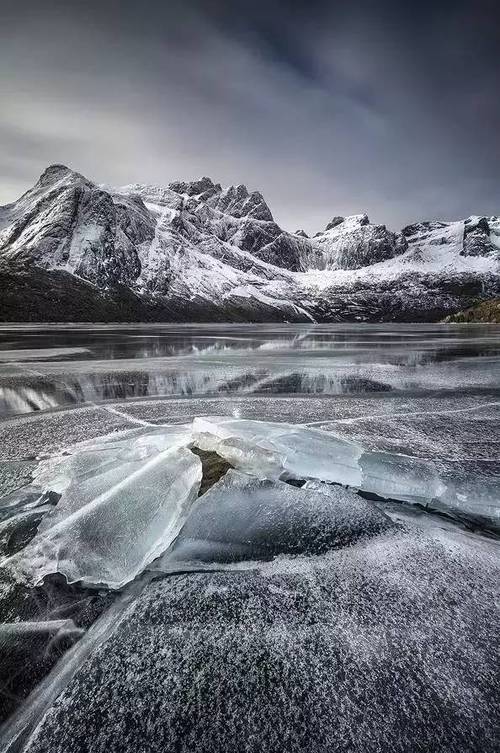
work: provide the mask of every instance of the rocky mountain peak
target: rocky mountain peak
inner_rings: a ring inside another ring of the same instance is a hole
[[[66,179],[88,182],[82,175],[62,164],[54,164],[47,167],[40,176],[36,186],[43,187],[52,185]]]
[[[477,231],[485,234],[489,236],[490,232],[490,228],[486,217],[472,216],[465,220],[464,233],[466,236],[472,232]]]
[[[464,221],[464,231],[462,255],[467,256],[492,256],[498,258],[500,257],[500,222],[497,217],[472,216]]]
[[[325,231],[331,230],[332,229],[342,223],[345,219],[345,217],[341,216],[334,216],[330,222],[326,225]]]
[[[359,214],[347,216],[334,216],[331,221],[327,225],[325,230],[316,234],[318,236],[335,231],[335,236],[337,232],[341,233],[350,232],[370,224],[370,222],[367,214],[363,213],[364,214]]]
[[[207,200],[208,204],[219,211],[230,215],[236,218],[248,217],[257,220],[268,222],[273,222],[273,216],[261,193],[256,191],[250,193],[245,185],[241,184],[236,186],[232,185],[224,189]]]
[[[352,295],[363,298],[355,316],[376,318],[384,305],[384,285],[389,290],[388,305],[393,305],[393,288],[408,278],[408,299],[418,308],[433,295],[439,274],[448,285],[452,271],[463,282],[464,295],[457,293],[457,308],[466,308],[466,295],[498,294],[500,275],[500,219],[478,216],[455,222],[417,222],[396,235],[384,225],[371,224],[366,214],[333,217],[324,231],[309,239],[304,231],[286,232],[276,222],[262,194],[241,184],[223,188],[207,176],[190,181],[174,181],[167,188],[136,183],[117,189],[99,186],[64,165],[56,164],[46,168],[36,185],[15,202],[0,208],[0,265],[10,270],[22,269],[35,280],[65,279],[73,291],[73,279],[90,281],[94,287],[85,294],[95,298],[97,291],[127,290],[139,312],[144,305],[153,317],[167,315],[177,320],[240,319],[251,321],[343,317],[342,306],[353,307]],[[417,294],[416,279],[423,290],[429,287],[427,300]],[[438,311],[450,310],[442,303],[432,304]],[[20,296],[29,295],[20,282]],[[454,282],[453,290],[462,290],[461,283]],[[443,296],[451,295],[443,282]]]
[[[168,188],[178,193],[190,196],[197,196],[202,194],[211,193],[209,194],[220,192],[221,188],[220,184],[214,184],[211,178],[205,176],[195,180],[187,182],[183,181],[175,181],[169,184]]]

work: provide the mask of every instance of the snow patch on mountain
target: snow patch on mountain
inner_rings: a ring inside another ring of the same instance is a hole
[[[476,297],[497,295],[500,290],[500,218],[475,216],[455,222],[417,222],[396,234],[382,225],[372,224],[366,214],[333,218],[324,231],[309,239],[302,230],[292,234],[279,228],[262,195],[241,185],[224,188],[206,177],[190,182],[176,181],[165,187],[134,183],[120,188],[99,186],[60,164],[47,168],[37,183],[16,202],[0,208],[0,262],[15,270],[18,266],[68,272],[106,291],[122,284],[160,313],[164,306],[180,318],[198,317],[252,320],[379,319],[385,317],[423,315],[426,309],[447,312],[466,305]],[[391,286],[397,287],[398,300],[390,295]]]

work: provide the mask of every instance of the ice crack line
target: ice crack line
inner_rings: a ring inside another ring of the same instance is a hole
[[[156,425],[152,423],[142,419],[134,417],[127,413],[119,410],[111,406],[101,405],[94,404],[96,408],[101,409],[130,421],[130,422],[138,425],[147,427],[156,426]]]
[[[324,420],[299,424],[302,426],[307,426],[322,425],[330,423],[353,423],[359,421],[378,419],[386,420],[394,418],[419,416],[424,415],[445,415],[466,412],[478,411],[487,408],[500,405],[500,401],[496,401],[476,406],[472,406],[464,408],[451,409],[438,411],[434,410],[430,411],[402,412],[398,412],[390,414],[381,413],[372,415],[338,419]]]

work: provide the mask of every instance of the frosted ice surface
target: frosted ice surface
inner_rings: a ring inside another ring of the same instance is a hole
[[[123,450],[120,458],[105,458],[100,465],[95,454],[75,456],[55,469],[55,482],[63,493],[57,507],[45,516],[34,539],[22,554],[22,563],[38,581],[49,573],[60,572],[70,582],[81,581],[86,584],[105,584],[112,588],[119,588],[137,576],[148,564],[165,550],[178,533],[198,492],[201,479],[201,461],[190,450],[170,441],[162,450],[162,440],[149,444],[136,444]],[[53,486],[46,477],[47,486]]]
[[[91,742],[94,751],[119,750],[124,752],[184,750],[196,753],[231,751],[302,752],[414,753],[421,751],[492,753],[498,750],[497,716],[498,700],[494,647],[499,626],[494,606],[499,575],[498,547],[485,540],[435,531],[427,536],[414,529],[400,528],[315,557],[278,557],[271,563],[262,563],[259,571],[184,574],[152,583],[123,617],[116,630],[79,669],[39,724],[25,747],[31,753],[82,753]]]
[[[103,583],[115,589],[128,582],[168,548],[181,529],[197,493],[201,478],[201,462],[187,448],[192,442],[205,449],[215,450],[237,468],[255,478],[231,474],[203,498],[205,519],[209,503],[214,505],[211,526],[220,527],[218,535],[200,530],[194,537],[188,532],[201,513],[201,506],[182,533],[185,540],[181,559],[231,560],[271,554],[275,551],[292,551],[299,543],[287,543],[282,530],[288,526],[302,530],[294,515],[300,517],[313,490],[311,485],[300,491],[282,483],[284,479],[311,479],[359,489],[385,498],[433,506],[441,509],[498,522],[499,477],[495,465],[487,459],[456,464],[450,459],[421,458],[401,453],[380,451],[368,443],[337,436],[334,432],[291,424],[222,417],[196,418],[192,425],[146,426],[68,447],[67,453],[42,462],[33,483],[44,491],[53,490],[63,495],[56,508],[46,513],[32,542],[20,556],[36,580],[51,572],[61,572],[70,582]],[[328,502],[318,507],[317,492],[338,496],[343,491],[319,486],[315,491],[307,523],[309,547],[316,534],[314,517]],[[334,546],[334,527],[330,502],[327,540]],[[235,497],[226,485],[238,487],[239,498]],[[288,507],[292,501],[297,506],[292,516]],[[225,504],[229,521],[220,516]],[[370,508],[363,511],[370,521]],[[240,500],[247,499],[245,511]],[[348,507],[352,512],[352,493]],[[214,501],[221,492],[223,500]]]
[[[164,558],[164,562],[197,560],[208,561],[231,561],[241,559],[269,558],[278,553],[301,554],[319,554],[331,548],[347,545],[360,538],[377,534],[393,527],[393,522],[371,503],[352,492],[337,486],[333,487],[317,482],[303,488],[296,488],[281,481],[261,480],[231,469],[225,476],[197,501],[178,538]]]

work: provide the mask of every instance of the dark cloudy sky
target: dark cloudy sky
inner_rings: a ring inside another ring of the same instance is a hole
[[[95,181],[116,184],[135,182],[165,183],[207,175],[224,184],[241,183],[263,192],[278,221],[288,229],[320,230],[333,215],[367,211],[372,219],[396,228],[418,218],[455,218],[475,213],[500,214],[500,0],[466,0],[342,2],[259,0],[0,0],[0,203],[11,201],[31,185],[47,164],[62,161]]]

